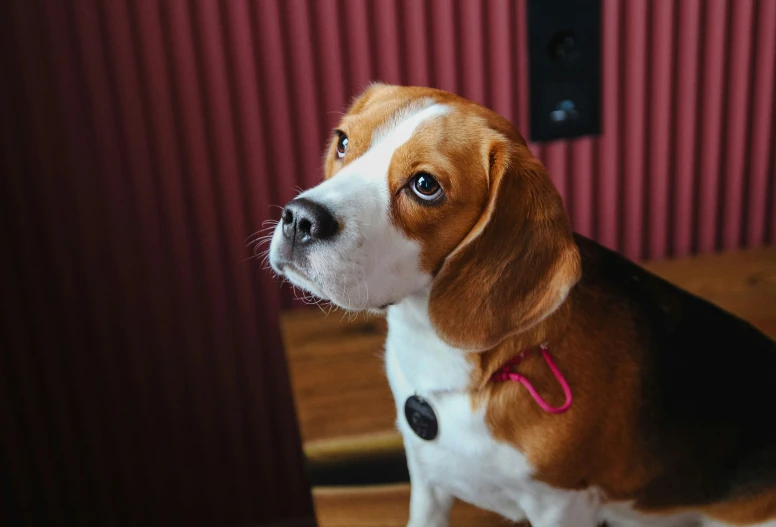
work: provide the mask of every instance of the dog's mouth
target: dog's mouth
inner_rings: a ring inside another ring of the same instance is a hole
[[[281,274],[292,284],[300,288],[325,301],[331,300],[324,295],[316,282],[312,279],[301,269],[293,263],[287,263],[280,268]]]
[[[378,304],[374,304],[370,305],[366,303],[356,306],[341,302],[336,295],[333,296],[325,294],[326,287],[314,279],[303,269],[298,265],[292,262],[286,262],[278,268],[279,274],[294,286],[301,289],[319,299],[326,302],[330,302],[344,309],[352,311],[370,311],[374,313],[384,314],[388,308],[396,304],[394,301]]]

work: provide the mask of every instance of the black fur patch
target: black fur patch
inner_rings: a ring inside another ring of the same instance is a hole
[[[603,289],[616,298],[625,298],[639,328],[639,343],[646,351],[640,422],[645,449],[666,462],[662,475],[643,490],[639,506],[644,508],[701,505],[754,494],[776,486],[776,343],[746,322],[650,273],[619,255],[581,236],[575,235],[582,257],[584,274],[581,285],[587,282]]]

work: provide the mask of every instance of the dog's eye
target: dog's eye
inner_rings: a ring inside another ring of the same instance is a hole
[[[411,182],[410,187],[419,198],[428,201],[436,200],[442,193],[442,188],[434,177],[429,174],[421,171],[420,173],[416,174]]]
[[[348,138],[346,134],[339,130],[335,131],[338,136],[338,140],[336,150],[338,159],[344,158],[347,150],[348,142]]]

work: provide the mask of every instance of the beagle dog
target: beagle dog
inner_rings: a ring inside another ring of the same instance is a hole
[[[389,324],[385,360],[411,476],[410,527],[445,527],[455,497],[517,521],[528,519],[534,527],[651,526],[776,525],[776,344],[745,322],[677,288],[572,230],[560,196],[543,167],[507,120],[481,106],[441,90],[373,84],[356,99],[334,133],[325,160],[325,180],[287,204],[271,240],[270,263],[275,272],[301,288],[346,310],[385,313]]]

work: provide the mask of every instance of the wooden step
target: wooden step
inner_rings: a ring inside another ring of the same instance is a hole
[[[395,432],[396,411],[384,371],[382,354],[387,328],[384,318],[362,315],[355,317],[335,311],[328,315],[313,308],[287,312],[281,318],[281,325],[304,448],[311,452],[332,452],[332,445],[346,446],[349,441],[355,441],[353,449],[374,435],[399,437]],[[383,436],[377,442],[384,442]]]
[[[402,484],[359,488],[316,488],[313,493],[317,516],[320,527],[405,527],[408,518],[409,484]],[[516,524],[509,522],[500,516],[461,502],[456,502],[451,515],[451,527],[504,527],[508,525],[519,525],[528,527],[528,524]]]

